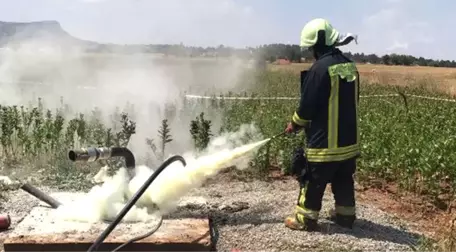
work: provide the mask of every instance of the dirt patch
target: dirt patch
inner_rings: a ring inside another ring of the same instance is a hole
[[[426,197],[406,192],[400,191],[397,185],[391,184],[384,185],[382,189],[368,186],[362,186],[357,183],[355,186],[357,200],[360,204],[373,206],[406,222],[410,223],[410,227],[415,231],[424,234],[430,238],[436,240],[446,239],[451,231],[452,228],[456,230],[456,214],[450,212],[439,208],[430,202]],[[270,180],[288,180],[293,178],[282,174],[279,169],[271,169],[269,177]],[[326,194],[331,194],[331,185],[329,184],[326,190]]]
[[[357,198],[359,202],[368,203],[380,209],[401,219],[411,223],[415,229],[434,239],[439,240],[444,238],[448,233],[452,220],[455,216],[452,214],[440,209],[433,205],[424,197],[398,191],[396,185],[387,185],[384,189],[372,188],[361,188],[357,190]]]

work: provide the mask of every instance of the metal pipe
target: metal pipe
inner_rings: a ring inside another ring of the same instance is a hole
[[[172,163],[176,161],[180,161],[186,167],[186,161],[182,156],[176,155],[169,158],[164,162],[157,169],[133,196],[119,213],[114,220],[100,235],[87,251],[89,252],[98,249],[99,245],[103,242],[120,222],[123,218],[128,212],[136,203],[144,193],[151,184],[158,176],[162,171]]]
[[[59,207],[61,204],[60,202],[53,198],[37,188],[28,183],[24,183],[20,188],[25,191],[42,201],[48,204],[53,208],[55,209]]]
[[[124,157],[125,161],[126,168],[131,169],[135,169],[135,158],[132,152],[128,148],[124,147],[110,147],[112,148],[104,147],[91,147],[89,148],[83,148],[79,150],[70,150],[68,154],[70,160],[74,162],[94,162],[98,160],[106,160],[112,157]]]
[[[282,132],[272,137],[271,138],[272,141],[274,139],[280,137],[286,134],[286,131]]]

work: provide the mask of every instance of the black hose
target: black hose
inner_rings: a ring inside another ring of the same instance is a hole
[[[109,148],[105,147],[100,147],[98,148],[92,147],[90,148],[85,148],[78,150],[70,150],[68,154],[70,160],[75,162],[80,161],[90,162],[94,162],[98,160],[104,160],[108,159],[112,157],[123,157],[125,160],[125,164],[128,169],[135,169],[135,158],[132,152],[128,148],[124,147],[113,147]]]
[[[38,199],[50,205],[51,207],[55,209],[59,207],[61,204],[61,203],[49,195],[45,193],[37,188],[28,183],[24,183],[20,188],[28,193],[32,195]]]
[[[123,157],[125,161],[125,164],[126,168],[130,168],[134,169],[135,167],[135,158],[133,154],[128,148],[118,147],[113,147],[115,148],[111,148],[111,157]]]
[[[180,161],[186,167],[186,161],[182,156],[176,155],[169,158],[164,162],[161,165],[148,179],[128,202],[124,207],[119,213],[114,220],[100,235],[87,251],[89,252],[97,250],[99,246],[109,235],[120,222],[123,218],[128,212],[136,203],[151,184],[164,169],[172,163],[176,161]]]
[[[112,252],[116,252],[123,248],[124,247],[130,244],[146,238],[150,236],[156,232],[161,226],[163,222],[163,217],[160,217],[160,219],[158,223],[154,228],[143,235],[142,235],[135,237],[120,245],[118,247],[111,251]]]

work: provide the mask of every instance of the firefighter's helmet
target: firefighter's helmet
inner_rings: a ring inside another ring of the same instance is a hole
[[[301,33],[301,37],[300,46],[304,49],[310,48],[316,44],[318,39],[318,35],[319,31],[325,31],[325,46],[331,46],[335,45],[339,38],[339,32],[335,29],[332,26],[326,19],[319,18],[309,21],[303,28]]]

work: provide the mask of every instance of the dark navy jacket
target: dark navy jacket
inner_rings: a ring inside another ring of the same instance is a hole
[[[358,120],[359,78],[359,73],[354,62],[344,56],[339,49],[335,49],[323,55],[313,64],[309,70],[301,72],[301,95],[299,107],[293,115],[292,121],[299,126],[304,126],[307,140],[307,144],[306,155],[309,162],[336,162],[358,157],[360,154]]]

